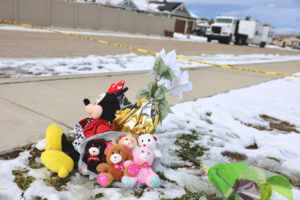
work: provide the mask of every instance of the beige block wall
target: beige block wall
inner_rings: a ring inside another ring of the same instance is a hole
[[[18,3],[18,21],[23,23],[29,23],[29,22],[34,25],[47,26],[51,25],[50,24],[49,17],[49,4],[50,0],[19,0]]]
[[[128,11],[117,8],[108,7],[93,3],[88,4],[86,3],[80,3],[68,2],[61,0],[0,0],[0,18],[7,19],[30,24],[44,26],[69,27],[102,30],[147,34],[163,35],[165,30],[174,31],[175,20],[162,16],[158,16],[150,14],[140,13]]]
[[[77,22],[76,26],[79,28],[86,28],[95,29],[99,29],[99,24],[97,18],[98,18],[99,6],[95,4],[78,4],[76,5],[77,9]]]
[[[175,29],[175,21],[177,21],[173,18],[171,19],[166,17],[162,19],[163,25],[164,28],[169,31],[174,31]]]
[[[120,10],[118,9],[107,7],[101,6],[100,9],[100,29],[102,30],[119,31],[120,17]]]
[[[148,22],[149,26],[148,27],[148,33],[150,34],[161,35],[164,33],[162,32],[164,29],[162,21],[157,21],[161,18],[156,17],[158,16],[149,15]]]
[[[77,28],[73,25],[75,25],[75,8],[74,4],[71,3],[67,4],[65,2],[55,0],[57,1],[52,1],[50,5],[51,17],[50,21],[52,26],[61,27],[70,27]]]
[[[120,30],[124,31],[122,32],[135,33],[134,29],[137,24],[136,25],[137,14],[134,12],[129,12],[121,10],[120,11],[119,21],[120,27],[119,25],[119,30]]]
[[[16,20],[16,13],[15,15],[16,8],[16,4],[17,0],[0,0],[0,16],[2,19],[9,20]]]
[[[145,15],[138,15],[137,13],[136,20],[136,24],[134,28],[134,31],[137,33],[145,34],[149,34],[149,32],[151,24],[149,24],[149,16]]]

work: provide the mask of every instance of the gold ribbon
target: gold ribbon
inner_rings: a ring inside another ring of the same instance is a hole
[[[137,108],[131,108],[133,109],[125,108],[127,109],[117,111],[115,115],[116,115],[116,119],[112,122],[112,130],[133,133],[137,135],[139,135],[147,133],[153,133],[157,127],[159,123],[159,116],[156,112],[152,112],[152,109],[155,109],[153,105],[146,99],[144,98],[140,98],[137,102]],[[151,109],[150,111],[148,110],[147,114],[143,113],[143,112],[146,107]],[[153,117],[151,113],[155,113]],[[148,116],[149,114],[150,112],[150,116]]]

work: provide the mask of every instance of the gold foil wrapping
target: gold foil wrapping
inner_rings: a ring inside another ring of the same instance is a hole
[[[157,110],[158,108],[149,101],[147,99],[143,98],[142,99],[138,99],[137,106],[137,108],[125,108],[127,109],[117,111],[115,120],[112,123],[112,130],[117,131],[128,132],[133,133],[137,135],[141,135],[147,133],[153,133],[157,127],[159,123],[159,116]]]

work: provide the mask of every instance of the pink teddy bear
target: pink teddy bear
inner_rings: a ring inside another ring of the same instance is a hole
[[[145,184],[150,187],[154,187],[158,186],[160,181],[158,176],[151,168],[151,166],[154,160],[152,151],[150,148],[146,147],[139,147],[133,152],[134,160],[134,161],[129,160],[124,162],[125,170],[125,174],[122,178],[122,183],[126,185],[127,186],[133,186],[137,183]]]

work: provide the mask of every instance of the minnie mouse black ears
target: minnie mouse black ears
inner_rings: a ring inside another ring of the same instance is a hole
[[[118,92],[111,94],[107,93],[109,94],[104,96],[106,96],[110,95],[111,96],[107,98],[110,99],[111,97],[116,98],[124,94],[128,89],[128,87],[126,87],[122,89]],[[83,100],[84,105],[86,105],[86,106],[90,104],[90,100],[86,98]],[[100,102],[104,99],[102,97],[102,100]]]
[[[126,87],[122,89],[118,92],[112,94],[115,96],[116,97],[123,95],[128,89],[128,87]]]

